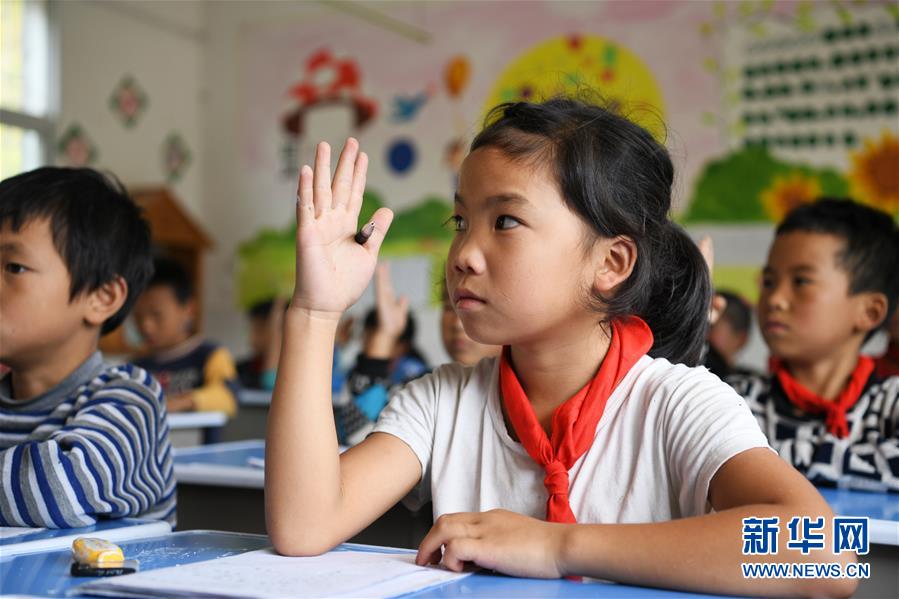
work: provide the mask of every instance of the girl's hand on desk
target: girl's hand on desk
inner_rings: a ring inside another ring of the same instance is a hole
[[[323,142],[317,146],[314,170],[305,164],[300,171],[296,204],[297,234],[296,282],[290,310],[302,310],[318,317],[338,320],[345,310],[359,298],[370,281],[377,259],[378,251],[393,217],[389,209],[381,208],[371,217],[376,226],[373,234],[363,246],[354,240],[363,197],[368,161],[366,154],[359,152],[358,142],[351,137],[345,144],[332,181],[330,173],[330,146]]]
[[[446,568],[460,572],[468,562],[509,575],[539,578],[559,578],[564,574],[559,566],[565,525],[546,522],[505,510],[498,509],[480,513],[461,513],[444,515],[439,518],[421,544],[415,562],[420,565],[443,563]]]

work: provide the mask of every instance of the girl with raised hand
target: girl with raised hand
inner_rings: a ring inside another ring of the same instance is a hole
[[[446,266],[447,287],[466,332],[478,342],[505,346],[502,355],[468,367],[450,363],[408,384],[393,396],[368,439],[339,456],[331,409],[330,386],[331,350],[339,318],[367,286],[393,215],[384,207],[373,215],[374,233],[363,246],[354,241],[368,161],[355,140],[348,139],[331,182],[329,146],[318,146],[315,167],[301,169],[297,210],[297,286],[285,320],[284,343],[270,416],[266,458],[267,529],[278,552],[306,556],[327,551],[369,524],[399,500],[433,501],[436,523],[421,545],[417,560],[459,570],[467,562],[509,574],[536,577],[588,576],[635,584],[720,593],[783,595],[852,594],[852,579],[745,579],[739,564],[752,561],[848,563],[854,558],[825,551],[805,555],[781,545],[777,555],[742,555],[743,518],[779,517],[781,540],[792,516],[826,516],[829,548],[831,511],[813,487],[770,449],[747,406],[732,389],[696,364],[705,338],[711,293],[707,268],[695,244],[668,218],[674,169],[666,149],[640,126],[603,108],[575,100],[557,99],[538,104],[520,103],[497,106],[461,167],[453,221],[456,231]]]

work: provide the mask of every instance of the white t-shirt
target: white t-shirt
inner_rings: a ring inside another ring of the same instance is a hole
[[[663,521],[709,513],[708,490],[712,477],[729,458],[752,447],[769,447],[766,439],[743,399],[705,368],[692,368],[645,356],[635,364],[609,398],[590,449],[569,470],[570,487],[569,502],[579,523],[634,523]],[[410,446],[422,465],[422,479],[405,502],[413,510],[432,498],[435,518],[450,512],[476,512],[502,508],[545,520],[547,493],[543,483],[545,472],[508,433],[501,410],[499,391],[499,358],[490,358],[468,368],[455,364],[446,365],[396,391],[373,430],[394,435]]]

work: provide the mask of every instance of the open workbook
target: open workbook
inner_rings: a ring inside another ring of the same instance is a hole
[[[310,557],[282,557],[270,549],[256,551],[209,561],[160,569],[90,582],[72,589],[71,593],[123,597],[221,597],[254,599],[291,597],[393,597],[449,582],[468,575],[455,573],[436,567],[421,567],[414,564],[415,552],[381,552],[346,549],[341,548],[320,556]]]

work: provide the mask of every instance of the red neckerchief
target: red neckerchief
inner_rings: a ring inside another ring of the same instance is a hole
[[[576,519],[568,502],[569,482],[568,471],[593,443],[596,429],[610,395],[631,368],[652,346],[653,336],[645,321],[633,316],[625,322],[613,321],[610,345],[595,377],[571,398],[558,407],[553,414],[551,439],[547,437],[510,363],[510,347],[504,347],[500,365],[500,384],[504,406],[516,435],[533,460],[545,468],[546,474],[544,482],[549,494],[545,519],[550,522],[575,523]]]
[[[879,378],[885,378],[899,375],[899,342],[891,342],[887,348],[886,353],[876,360],[876,373]]]
[[[777,377],[784,392],[791,403],[805,411],[812,414],[825,414],[825,424],[829,432],[839,438],[845,438],[850,433],[846,416],[847,411],[853,407],[860,397],[868,380],[874,369],[874,360],[867,356],[860,356],[847,384],[840,393],[838,397],[831,401],[820,397],[802,385],[792,377],[784,363],[774,357],[770,361],[772,373]]]

